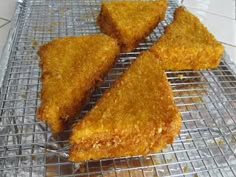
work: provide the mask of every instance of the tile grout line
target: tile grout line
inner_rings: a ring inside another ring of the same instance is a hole
[[[2,20],[4,20],[9,22],[11,21],[5,18],[1,17],[0,18]]]
[[[225,42],[219,41],[221,43],[232,47],[236,48],[236,46]]]
[[[184,6],[191,9],[200,11],[211,14],[212,15],[218,16],[232,20],[235,20],[235,18],[233,18],[225,16],[218,14],[207,11],[200,9],[188,6]],[[235,10],[236,10],[236,9],[235,8]]]
[[[7,22],[0,26],[0,28],[4,27],[5,26],[11,22],[12,21],[7,21]]]

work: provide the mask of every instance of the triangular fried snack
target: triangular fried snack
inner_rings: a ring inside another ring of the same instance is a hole
[[[104,35],[87,35],[89,36],[71,37],[66,37],[55,39],[41,47],[38,53],[41,59],[40,63],[42,70],[42,75],[41,79],[42,83],[41,98],[41,104],[37,113],[37,117],[47,123],[51,129],[52,132],[57,133],[63,131],[68,122],[78,113],[90,94],[96,86],[102,79],[104,74],[110,69],[116,57],[119,53],[119,47],[116,41],[108,36]]]
[[[191,69],[195,70],[199,69],[214,68],[218,66],[224,49],[223,45],[215,39],[215,38],[200,21],[200,20],[182,7],[176,9],[173,22],[168,26],[166,27],[165,32],[155,44],[151,47],[150,51],[154,53],[160,60],[163,69],[170,70],[180,70]]]
[[[103,2],[102,4],[100,13],[97,19],[97,24],[99,25],[102,32],[113,37],[117,39],[121,48],[121,51],[126,52],[131,51],[138,46],[138,45],[144,38],[150,34],[160,21],[164,19],[167,6],[167,0],[161,0],[157,1],[127,1],[107,2]]]
[[[74,126],[70,140],[71,148],[69,158],[72,161],[81,161],[85,160],[136,155],[145,155],[149,153],[159,151],[168,144],[172,143],[176,135],[179,133],[181,125],[181,118],[173,100],[173,95],[165,73],[161,68],[158,62],[150,52],[143,52],[131,66],[104,94],[98,101],[94,108],[80,121]]]

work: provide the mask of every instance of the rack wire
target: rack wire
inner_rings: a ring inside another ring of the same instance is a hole
[[[100,33],[96,23],[96,18],[100,9],[100,0],[24,0],[18,2],[18,11],[14,36],[9,40],[10,44],[8,62],[2,87],[0,93],[0,176],[83,176],[102,176],[106,177],[127,176],[139,177],[144,176],[205,176],[236,176],[236,73],[236,67],[225,53],[219,67],[211,70],[166,72],[174,93],[176,103],[182,114],[183,122],[181,132],[174,142],[161,152],[148,155],[86,161],[79,164],[67,161],[69,129],[60,135],[52,135],[46,125],[36,119],[35,112],[40,103],[39,96],[41,84],[40,77],[39,59],[37,53],[39,46],[57,37],[72,35],[82,35]],[[84,109],[79,117],[81,117],[94,105],[96,101],[115,79],[129,66],[131,61],[142,51],[150,47],[163,32],[165,26],[171,22],[177,3],[173,0],[169,0],[169,5],[165,19],[145,41],[141,43],[135,51],[128,53],[122,53],[107,76],[103,85],[94,92],[88,104]]]

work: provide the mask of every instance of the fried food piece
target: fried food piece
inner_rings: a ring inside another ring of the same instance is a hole
[[[92,159],[127,156],[134,155],[145,155],[151,152],[159,151],[168,144],[172,143],[175,136],[179,133],[181,125],[181,117],[174,103],[171,89],[165,74],[159,64],[159,60],[156,60],[150,52],[143,52],[131,66],[111,87],[98,101],[94,108],[79,122],[74,126],[70,140],[71,148],[69,158],[72,161],[80,161]]]
[[[182,7],[176,9],[173,22],[168,26],[166,27],[165,32],[155,44],[151,47],[150,51],[154,53],[160,60],[163,69],[170,70],[178,70],[191,69],[195,70],[199,69],[214,68],[218,66],[224,49],[223,45],[215,39],[215,38],[200,21],[200,20]]]
[[[84,103],[91,92],[102,79],[104,74],[110,69],[116,57],[119,53],[119,47],[115,39],[113,39],[105,35],[87,35],[89,36],[71,37],[67,37],[55,39],[47,44],[40,47],[38,54],[42,60],[40,62],[42,70],[42,75],[41,79],[42,83],[41,98],[41,104],[37,112],[37,117],[48,124],[54,134],[63,131],[69,120],[73,119],[76,114],[80,111]]]
[[[167,0],[161,0],[157,1],[151,2],[146,1],[132,2],[133,1],[103,2],[102,4],[100,13],[97,19],[97,23],[100,27],[101,31],[106,34],[117,39],[121,48],[121,51],[126,52],[131,51],[136,48],[139,43],[147,36],[150,34],[160,21],[164,19],[167,6]]]

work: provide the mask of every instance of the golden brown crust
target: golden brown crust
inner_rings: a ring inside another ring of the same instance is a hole
[[[167,6],[167,0],[160,0],[153,2],[134,2],[130,1],[114,2],[103,2],[102,4],[100,13],[97,19],[97,23],[100,28],[102,32],[113,37],[117,39],[121,48],[121,51],[126,52],[131,51],[136,48],[139,43],[147,36],[150,34],[160,21],[164,19]]]
[[[195,70],[199,69],[214,68],[218,66],[224,49],[223,45],[219,41],[218,43],[214,37],[200,21],[200,20],[182,7],[176,9],[174,16],[174,19],[172,23],[166,27],[165,32],[155,44],[151,47],[150,51],[157,56],[160,60],[163,69],[170,70],[180,70],[191,69]]]
[[[119,48],[115,40],[105,35],[91,35],[89,36],[71,37],[67,37],[55,39],[47,44],[43,45],[38,52],[38,54],[41,58],[40,63],[42,70],[42,75],[41,79],[42,83],[41,100],[41,104],[37,112],[37,117],[48,124],[54,134],[63,131],[68,122],[80,111],[84,103],[97,83],[101,81],[103,76],[111,67],[116,57],[119,53]]]
[[[155,152],[160,150],[168,144],[172,143],[175,136],[179,133],[181,125],[181,117],[174,103],[171,89],[165,74],[159,65],[159,61],[155,59],[153,55],[149,52],[143,52],[131,66],[105,93],[98,101],[94,108],[79,122],[73,127],[72,134],[70,138],[70,142],[71,146],[69,159],[72,161],[79,161],[111,157],[115,157],[135,155],[144,155],[151,152]]]

